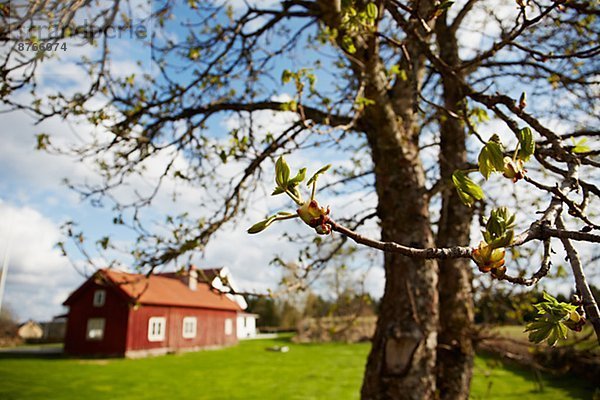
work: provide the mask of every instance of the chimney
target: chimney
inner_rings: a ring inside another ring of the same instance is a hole
[[[187,284],[190,290],[194,291],[197,289],[198,277],[198,273],[196,269],[193,265],[190,265],[188,269],[187,278],[186,276]]]

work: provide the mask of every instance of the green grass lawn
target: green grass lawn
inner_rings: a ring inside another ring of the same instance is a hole
[[[219,350],[165,356],[135,360],[114,359],[104,360],[88,360],[53,358],[39,359],[2,355],[0,359],[0,400],[20,399],[82,399],[86,400],[99,399],[119,400],[124,399],[246,399],[357,399],[369,344],[294,344],[282,339],[246,341],[235,347]],[[574,379],[537,378],[533,372],[499,364],[495,359],[479,357],[476,362],[472,393],[473,399],[591,399],[593,387]],[[264,348],[275,345],[289,345],[289,353],[268,352]]]

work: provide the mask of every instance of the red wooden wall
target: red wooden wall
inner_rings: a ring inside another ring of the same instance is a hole
[[[166,348],[173,349],[229,345],[237,343],[236,324],[237,313],[234,311],[162,306],[143,305],[136,309],[131,309],[129,315],[129,326],[127,338],[127,351]],[[148,322],[151,317],[165,317],[167,329],[164,340],[159,342],[149,342],[148,337]],[[183,329],[183,317],[197,317],[197,330],[196,337],[187,339],[182,337]],[[226,318],[231,318],[233,327],[231,335],[225,335],[225,322]]]
[[[106,355],[121,356],[125,355],[128,316],[129,312],[129,305],[115,289],[91,283],[70,306],[65,337],[65,353],[73,355]],[[105,318],[104,336],[102,340],[90,340],[86,339],[87,329],[87,321],[91,318]],[[106,290],[105,304],[100,307],[93,307],[93,300],[94,292],[99,289]]]
[[[160,349],[173,350],[190,348],[231,345],[237,343],[236,323],[237,311],[182,307],[143,305],[136,307],[131,306],[126,297],[114,286],[102,286],[93,282],[88,282],[70,303],[65,341],[65,353],[73,355],[124,356],[129,351]],[[148,341],[148,326],[150,317],[166,317],[166,333],[163,341]],[[104,336],[102,340],[87,340],[87,324],[89,318],[105,318]],[[196,317],[197,321],[196,338],[183,338],[183,317]],[[94,292],[100,288],[106,291],[105,305],[98,307],[93,306]],[[232,335],[225,335],[225,319],[232,319]]]

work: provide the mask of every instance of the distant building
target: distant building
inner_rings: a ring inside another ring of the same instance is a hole
[[[41,326],[36,322],[32,320],[29,320],[18,327],[17,333],[20,338],[26,340],[36,340],[42,338],[43,334],[43,330]]]
[[[56,343],[64,341],[66,329],[67,315],[62,315],[54,317],[51,321],[39,323],[43,330],[43,335],[41,339],[43,342],[50,343]]]
[[[237,316],[237,333],[238,339],[244,339],[253,338],[257,336],[256,320],[259,316],[256,314],[244,312],[239,312]]]
[[[215,289],[202,276],[201,272],[192,267],[187,271],[176,273],[154,274],[148,277],[109,269],[101,269],[70,295],[64,303],[69,309],[64,348],[67,354],[76,355],[137,357],[153,354],[164,354],[170,352],[231,345],[237,343],[237,320],[242,308],[231,294],[224,294]]]

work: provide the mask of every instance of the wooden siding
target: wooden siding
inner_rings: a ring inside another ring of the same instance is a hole
[[[143,305],[130,310],[129,317],[126,351],[131,351],[161,349],[172,351],[195,348],[232,345],[237,343],[236,326],[236,311],[195,308]],[[148,341],[148,325],[150,317],[166,317],[166,333],[163,341],[155,342]],[[197,329],[195,338],[183,338],[183,317],[197,317]],[[231,335],[225,335],[225,322],[228,318],[232,320],[233,328]]]
[[[65,339],[65,353],[72,355],[124,356],[125,351],[129,305],[115,288],[92,283],[85,288],[75,301],[70,304]],[[102,340],[87,340],[87,323],[90,318],[105,318],[104,334]],[[106,290],[106,296],[104,305],[96,308],[93,303],[94,292],[99,289]]]

